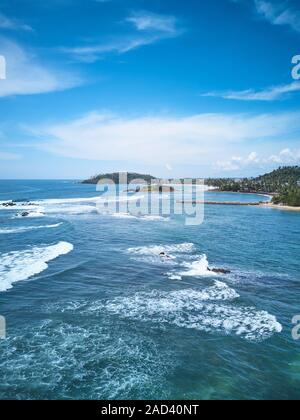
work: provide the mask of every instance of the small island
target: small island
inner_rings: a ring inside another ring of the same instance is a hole
[[[109,173],[96,175],[86,180],[82,181],[83,184],[92,184],[96,185],[99,181],[107,179],[112,180],[118,186],[121,182],[120,177],[120,173],[119,172],[115,172],[113,173]],[[127,175],[127,182],[128,184],[132,183],[132,181],[139,179],[143,180],[149,185],[158,179],[153,176],[148,174],[143,174],[132,172],[127,173],[123,173]]]

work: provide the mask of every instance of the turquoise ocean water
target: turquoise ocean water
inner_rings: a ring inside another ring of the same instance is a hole
[[[0,201],[19,200],[18,207],[0,209],[0,315],[5,316],[7,324],[7,338],[0,341],[0,398],[39,399],[219,399],[300,399],[300,342],[292,339],[292,318],[300,313],[300,263],[299,254],[300,214],[259,207],[206,206],[204,224],[186,227],[181,217],[131,217],[125,214],[104,214],[97,212],[93,199],[97,194],[95,187],[70,181],[0,181]],[[247,195],[207,193],[206,198],[210,200],[258,201],[268,198]],[[231,269],[229,276],[213,275],[207,270],[207,266]],[[15,217],[26,208],[20,204],[27,201],[34,203],[29,209],[30,218]],[[159,256],[160,252],[168,253],[168,259]]]

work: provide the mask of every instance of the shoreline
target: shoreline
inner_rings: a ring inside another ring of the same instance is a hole
[[[261,207],[271,208],[274,209],[286,211],[300,212],[300,207],[296,207],[285,205],[280,205],[274,204],[271,202],[267,202],[269,203],[261,203],[260,206]]]
[[[235,201],[231,202],[225,201],[221,202],[215,201],[199,201],[187,200],[189,201],[179,200],[176,202],[180,203],[196,204],[211,205],[215,205],[222,206],[220,205],[229,206],[245,206],[256,207],[267,208],[286,211],[296,212],[300,212],[300,207],[296,207],[285,205],[273,204],[271,200],[273,195],[264,194],[260,193],[250,193],[232,192],[228,192],[217,190],[215,191],[205,191],[208,192],[215,192],[237,194],[241,194],[248,195],[250,194],[259,196],[268,197],[270,201],[262,202],[264,201],[254,202],[243,202]]]
[[[223,191],[219,189],[215,189],[213,190],[209,190],[205,192],[210,192],[214,193],[216,192],[220,193],[235,194],[253,195],[261,196],[266,197],[267,197],[270,199],[271,199],[276,195],[271,193],[265,193],[251,192],[247,192],[229,191]]]

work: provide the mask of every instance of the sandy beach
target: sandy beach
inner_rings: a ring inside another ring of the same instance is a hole
[[[277,205],[270,202],[268,203],[261,203],[260,206],[263,207],[274,208],[274,209],[287,211],[300,212],[300,207],[295,207],[283,205]]]

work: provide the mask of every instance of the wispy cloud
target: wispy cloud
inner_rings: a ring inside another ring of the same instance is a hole
[[[270,87],[266,89],[262,90],[256,90],[252,89],[241,91],[214,92],[210,92],[202,94],[201,96],[208,97],[220,97],[224,99],[246,101],[274,101],[286,98],[289,95],[300,91],[300,82],[294,82],[290,84]]]
[[[259,149],[269,148],[270,144],[280,141],[287,143],[296,136],[300,134],[300,113],[291,113],[258,115],[222,114],[203,114],[184,117],[148,117],[126,118],[115,115],[95,112],[74,120],[56,125],[35,127],[29,130],[31,136],[36,139],[35,147],[66,157],[90,160],[127,162],[133,161],[142,164],[150,164],[154,162],[164,166],[167,161],[170,165],[203,165],[213,167],[217,160],[231,160],[231,156],[240,156],[252,146],[254,142],[259,142]],[[258,156],[250,155],[249,160],[254,161]]]
[[[33,30],[30,26],[19,21],[15,19],[7,17],[7,16],[0,12],[0,29],[11,30],[18,30],[29,31],[33,31]]]
[[[269,22],[275,25],[286,25],[298,32],[300,32],[300,10],[288,5],[290,4],[286,1],[280,1],[272,2],[269,0],[254,0],[255,5],[257,12]]]
[[[275,164],[275,166],[282,165],[300,165],[300,149],[293,149],[287,148],[280,151],[276,154],[270,155],[260,155],[256,152],[252,152],[248,155],[244,156],[234,156],[227,160],[221,160],[216,162],[216,168],[220,169],[224,171],[235,171],[249,167],[254,167],[256,166],[263,167]]]
[[[21,156],[14,153],[5,152],[1,152],[0,150],[0,161],[2,160],[9,161],[13,160],[17,160],[21,159]]]
[[[140,47],[152,44],[161,40],[175,37],[180,35],[182,32],[178,25],[178,21],[174,16],[162,15],[152,13],[143,11],[144,12],[133,12],[130,16],[125,19],[125,23],[129,23],[133,28],[125,35],[118,36],[105,42],[92,44],[90,45],[67,48],[62,48],[62,51],[69,54],[77,60],[85,62],[94,62],[103,57],[103,55],[110,53],[123,54]]]
[[[177,34],[178,32],[177,23],[178,25],[178,20],[173,16],[160,15],[144,11],[134,12],[125,20],[131,23],[135,26],[137,30],[142,31],[156,31],[167,34]]]
[[[41,63],[36,56],[26,50],[18,44],[7,39],[0,38],[0,52],[5,56],[7,68],[6,71],[6,80],[2,80],[0,84],[0,97],[16,95],[22,95],[37,94],[63,90],[72,88],[81,84],[81,79],[75,75],[62,70],[58,68],[54,68]]]

